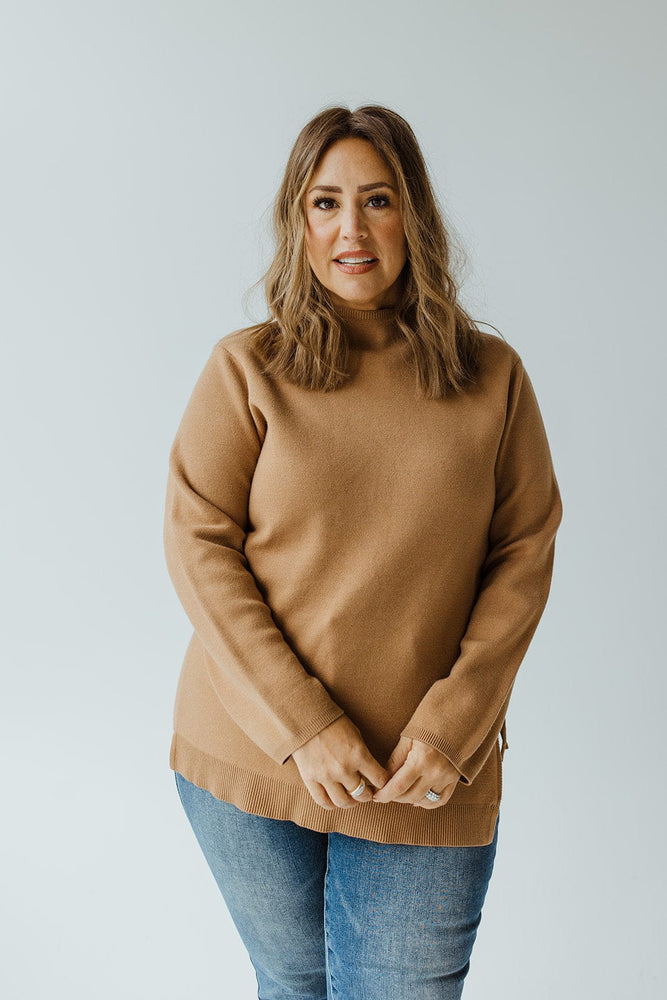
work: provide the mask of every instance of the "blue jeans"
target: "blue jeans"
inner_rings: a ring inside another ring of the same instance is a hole
[[[499,819],[490,845],[466,847],[439,847],[381,843],[336,833],[319,833],[288,822],[249,814],[203,790],[175,771],[176,784],[183,807],[256,972],[259,1000],[458,1000],[461,996],[496,854]]]

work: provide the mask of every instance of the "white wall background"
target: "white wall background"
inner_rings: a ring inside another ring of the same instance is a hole
[[[326,104],[384,103],[408,118],[422,145],[437,190],[469,256],[462,299],[476,317],[496,324],[521,354],[540,400],[564,502],[551,599],[516,684],[509,716],[501,834],[494,872],[466,986],[466,1000],[622,1000],[664,997],[665,765],[665,321],[665,8],[659,2],[607,0],[348,3],[185,0],[5,0],[0,4],[2,429],[3,698],[0,725],[4,764],[1,990],[6,998],[252,998],[255,977],[180,805],[168,761],[173,696],[190,627],[165,571],[161,533],[168,450],[187,398],[215,340],[262,317],[261,295],[245,313],[241,297],[268,264],[268,211],[297,131]]]

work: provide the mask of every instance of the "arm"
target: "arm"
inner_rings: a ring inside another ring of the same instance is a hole
[[[542,418],[530,379],[519,359],[511,371],[506,421],[496,460],[496,501],[490,526],[487,555],[482,568],[477,597],[460,644],[460,652],[448,676],[435,682],[423,697],[401,735],[427,743],[445,755],[460,773],[464,784],[471,784],[485,762],[503,725],[516,674],[543,613],[551,583],[556,533],[562,517],[562,505]]]
[[[261,443],[248,401],[247,386],[240,366],[221,342],[215,345],[191,395],[170,450],[164,524],[164,547],[168,571],[178,596],[208,656],[210,681],[226,710],[251,739],[277,763],[284,763],[292,752],[344,713],[332,699],[321,682],[305,669],[278,628],[244,556],[249,491]]]

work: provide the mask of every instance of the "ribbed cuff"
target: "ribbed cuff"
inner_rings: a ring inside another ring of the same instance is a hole
[[[461,760],[455,748],[446,739],[432,731],[408,724],[401,733],[401,736],[418,740],[432,746],[448,758],[461,774],[461,781],[468,786],[472,783],[473,777],[466,773],[465,762]]]
[[[293,752],[333,722],[345,714],[343,709],[337,705],[327,708],[311,719],[275,752],[273,759],[282,765],[286,762]]]

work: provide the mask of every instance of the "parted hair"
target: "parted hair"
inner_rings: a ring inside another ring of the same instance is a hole
[[[250,335],[265,372],[307,388],[326,391],[338,389],[349,377],[349,346],[328,292],[314,274],[307,257],[305,237],[305,194],[323,155],[334,142],[355,136],[369,141],[393,171],[399,188],[402,222],[406,238],[407,258],[401,277],[395,320],[406,342],[406,358],[414,363],[417,389],[430,398],[444,398],[450,391],[459,392],[474,381],[478,371],[480,336],[476,324],[457,300],[458,288],[452,273],[452,241],[446,228],[416,136],[407,121],[397,113],[380,105],[365,105],[353,111],[339,106],[324,108],[302,128],[291,150],[272,211],[275,254],[268,269],[257,284],[263,283],[270,319],[253,327]]]

